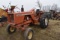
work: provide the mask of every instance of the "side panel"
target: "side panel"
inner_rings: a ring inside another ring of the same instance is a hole
[[[39,17],[36,17],[34,14],[32,15],[31,16],[34,22],[34,24],[37,24],[38,22]]]
[[[14,22],[15,24],[22,23],[24,20],[24,16],[22,16],[17,13],[18,14],[14,14]]]

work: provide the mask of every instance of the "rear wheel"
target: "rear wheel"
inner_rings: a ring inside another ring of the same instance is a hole
[[[49,20],[47,16],[43,15],[42,15],[40,19],[40,24],[41,28],[47,28],[48,26]]]
[[[8,25],[7,28],[7,32],[10,34],[14,33],[16,30],[16,28],[11,26],[12,25]]]
[[[24,33],[25,40],[32,40],[33,36],[33,30],[31,28],[27,28]]]

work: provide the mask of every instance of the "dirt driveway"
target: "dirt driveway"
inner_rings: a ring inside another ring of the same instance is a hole
[[[34,34],[33,40],[60,40],[60,21],[54,20],[50,20],[49,27],[45,29],[42,29],[37,26],[32,27],[32,29],[33,29],[35,33]],[[22,31],[17,31],[13,34],[11,34],[9,35],[6,30],[6,27],[0,27],[0,40],[24,40],[24,37],[21,35],[24,35],[20,32]],[[6,26],[6,25],[5,24],[5,26]]]

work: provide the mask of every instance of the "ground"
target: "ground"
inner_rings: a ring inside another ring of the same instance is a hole
[[[34,35],[33,40],[60,40],[60,20],[50,20],[49,22],[49,26],[45,29],[41,29],[41,28],[37,26],[33,26],[32,28],[34,31]],[[5,24],[4,27],[0,27],[0,40],[24,40],[23,33],[21,31],[17,31],[13,34],[8,34],[6,28],[7,28]]]

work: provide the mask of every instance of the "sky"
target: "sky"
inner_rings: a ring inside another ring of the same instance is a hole
[[[7,8],[10,2],[12,6],[13,5],[15,5],[20,8],[21,8],[21,5],[24,5],[25,10],[29,10],[33,8],[38,8],[37,4],[37,0],[0,0],[0,8],[3,8],[2,5],[6,6]],[[60,6],[60,0],[39,0],[42,5],[43,6],[56,4],[57,4],[59,8]]]

